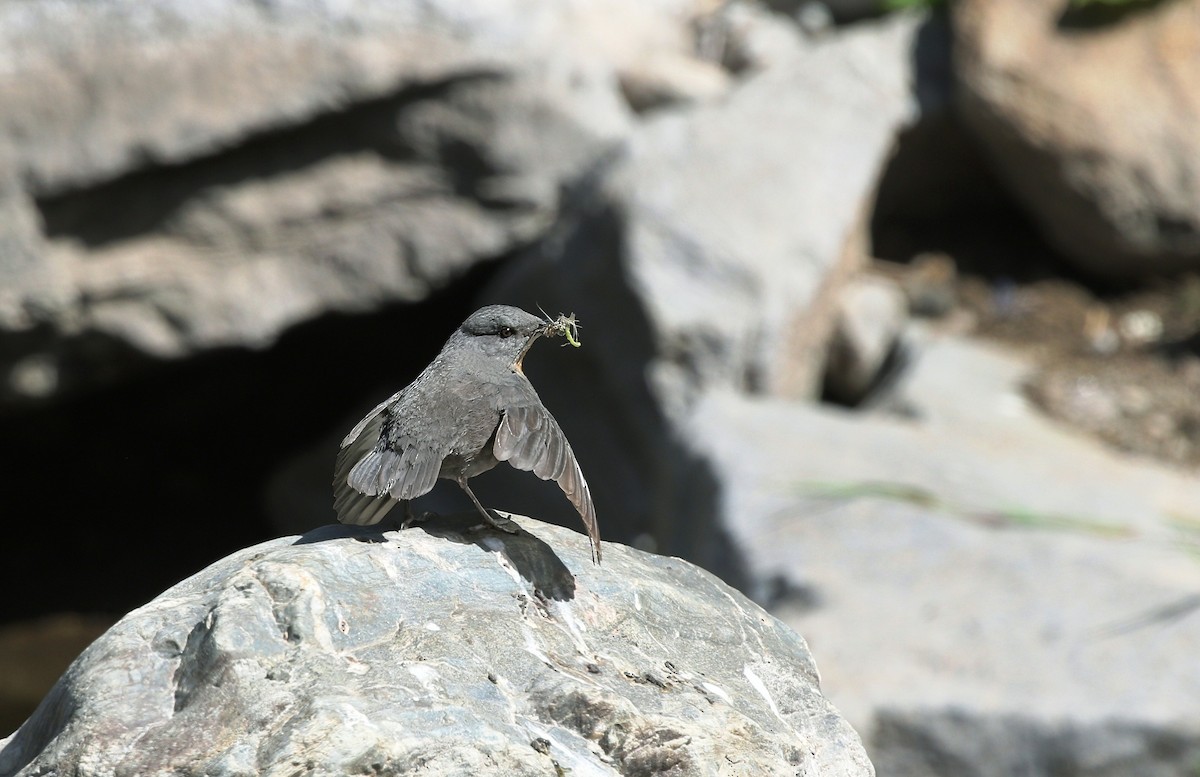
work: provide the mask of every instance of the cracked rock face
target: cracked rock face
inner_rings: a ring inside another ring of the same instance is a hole
[[[602,568],[592,567],[582,535],[521,517],[519,536],[470,529],[471,519],[446,517],[400,533],[331,526],[246,549],[207,568],[121,620],[75,662],[23,728],[0,744],[0,774],[406,774],[640,774],[873,775],[857,735],[821,694],[815,665],[803,639],[713,576],[683,561],[610,545]]]

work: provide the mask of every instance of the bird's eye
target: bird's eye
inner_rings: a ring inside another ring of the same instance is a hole
[[[513,335],[515,331],[510,327],[504,326],[499,329],[499,336],[503,338],[507,338]]]

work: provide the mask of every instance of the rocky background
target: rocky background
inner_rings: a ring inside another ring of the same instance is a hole
[[[0,1],[0,432],[5,540],[0,543],[0,734],[17,728],[76,653],[117,618],[186,576],[247,545],[331,522],[329,476],[337,443],[363,412],[413,378],[464,316],[485,300],[578,314],[583,349],[537,348],[525,366],[572,441],[592,487],[605,538],[696,562],[769,609],[809,640],[828,696],[861,735],[880,775],[1172,775],[1192,772],[1200,750],[1200,208],[1200,0],[1119,3],[1058,0],[957,0],[942,8],[883,12],[875,2],[664,0],[433,0],[417,4],[338,0]],[[500,469],[480,480],[483,501],[575,526],[572,510],[554,487]],[[426,508],[463,510],[461,495],[438,488]]]

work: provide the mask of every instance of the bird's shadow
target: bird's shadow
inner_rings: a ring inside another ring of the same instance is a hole
[[[460,544],[477,546],[489,554],[497,551],[508,561],[521,577],[533,586],[535,593],[554,601],[568,601],[574,599],[576,588],[574,575],[550,545],[514,522],[516,533],[509,533],[484,524],[476,512],[445,515],[433,514],[408,529],[401,529],[395,520],[372,526],[357,526],[337,524],[324,525],[297,537],[294,546],[349,538],[360,542],[379,543],[403,541],[403,534],[419,530],[429,535]]]

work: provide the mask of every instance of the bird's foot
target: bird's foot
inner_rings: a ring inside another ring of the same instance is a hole
[[[518,524],[510,518],[505,517],[500,515],[493,510],[486,510],[483,514],[489,525],[504,532],[511,534],[517,534],[520,530]]]

